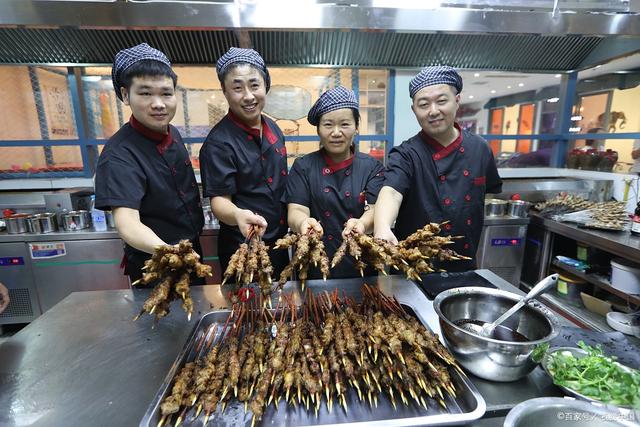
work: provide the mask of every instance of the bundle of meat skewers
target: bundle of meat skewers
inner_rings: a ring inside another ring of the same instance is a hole
[[[272,403],[277,411],[281,401],[293,407],[300,406],[317,414],[323,402],[330,413],[336,403],[348,414],[348,394],[375,409],[379,399],[386,398],[397,409],[397,403],[427,409],[435,404],[446,408],[447,396],[456,397],[455,387],[450,375],[454,370],[462,372],[451,355],[433,334],[405,311],[395,298],[388,297],[375,288],[363,285],[363,303],[358,303],[345,296],[340,298],[338,291],[316,295],[307,291],[304,305],[296,308],[291,297],[284,295],[275,311],[266,309],[261,302],[254,299],[247,303],[236,304],[224,326],[213,325],[199,337],[194,361],[187,362],[175,378],[170,394],[160,404],[161,417],[158,427],[176,417],[174,425],[193,422],[204,412],[206,426],[211,416],[222,416],[226,407],[235,399],[244,404],[245,413],[250,409],[252,413],[252,426]]]
[[[137,320],[143,313],[155,314],[157,321],[169,313],[171,300],[182,299],[182,305],[190,321],[193,310],[193,302],[190,295],[190,277],[192,273],[199,277],[212,276],[212,270],[210,266],[200,263],[198,254],[194,252],[191,242],[187,240],[181,240],[178,245],[172,245],[161,246],[156,249],[151,259],[145,261],[142,278],[131,284],[148,284],[158,281],[150,295],[144,303],[141,311],[133,320]]]
[[[395,269],[403,271],[408,279],[421,281],[420,274],[435,272],[433,261],[437,259],[442,261],[471,259],[443,247],[453,243],[457,237],[447,236],[438,236],[443,224],[429,223],[406,238],[396,246],[384,240],[375,238],[366,234],[351,233],[343,242],[336,252],[332,260],[332,267],[338,264],[348,254],[356,260],[355,265],[363,277],[366,266],[371,265],[375,270],[386,275],[385,266],[390,266]]]
[[[276,249],[287,249],[295,245],[296,249],[291,261],[282,271],[278,283],[280,290],[296,271],[298,279],[301,283],[303,292],[308,275],[308,269],[311,264],[319,268],[325,281],[330,273],[329,261],[326,253],[324,244],[319,233],[310,228],[306,234],[291,233],[276,241]]]
[[[261,291],[264,296],[270,295],[272,291],[272,280],[271,276],[273,269],[268,252],[269,248],[260,237],[257,226],[252,226],[245,241],[236,251],[232,256],[224,273],[222,286],[234,276],[236,287],[244,287],[246,294],[245,300],[249,298],[249,290],[248,286],[256,279]],[[233,303],[238,302],[238,292],[231,292],[231,298]]]

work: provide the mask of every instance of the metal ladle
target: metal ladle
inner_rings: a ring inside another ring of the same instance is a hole
[[[558,274],[552,274],[539,282],[517,303],[497,319],[491,323],[485,322],[476,322],[474,321],[461,324],[460,327],[474,334],[484,337],[491,338],[496,327],[501,324],[520,309],[532,299],[548,290],[557,283]]]

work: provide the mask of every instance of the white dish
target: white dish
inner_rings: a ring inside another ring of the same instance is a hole
[[[640,338],[640,312],[629,314],[615,312],[611,312],[606,314],[607,323],[614,329],[625,334],[629,335],[633,335]]]

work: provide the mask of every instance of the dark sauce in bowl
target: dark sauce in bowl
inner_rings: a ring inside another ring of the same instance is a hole
[[[527,337],[505,326],[499,325],[494,329],[493,333],[490,338],[502,341],[519,342],[526,342],[530,341]],[[462,327],[464,330],[474,333],[469,329],[464,327],[464,325],[469,324],[475,325],[479,328],[481,328],[487,323],[479,320],[469,319],[460,319],[453,322],[456,326]],[[474,335],[481,337],[478,332]]]

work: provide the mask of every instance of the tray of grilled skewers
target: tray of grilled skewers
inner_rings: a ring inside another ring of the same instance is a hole
[[[358,296],[348,296],[344,293],[324,291],[314,294],[308,289],[300,306],[286,293],[281,294],[280,302],[271,310],[263,302],[260,294],[248,301],[234,304],[233,309],[210,312],[200,320],[175,362],[141,422],[140,426],[249,426],[268,425],[289,426],[350,424],[383,425],[393,421],[393,425],[447,425],[467,423],[482,416],[485,409],[484,401],[437,336],[416,318],[411,305],[404,305],[373,287],[363,285]]]

